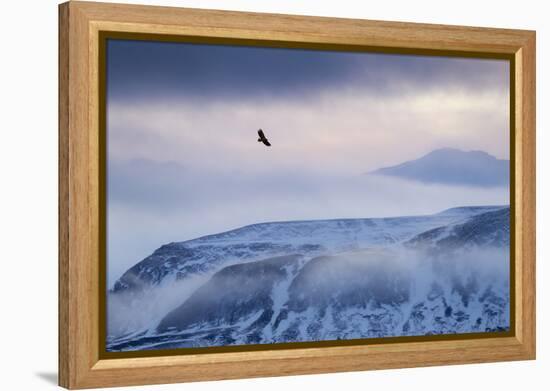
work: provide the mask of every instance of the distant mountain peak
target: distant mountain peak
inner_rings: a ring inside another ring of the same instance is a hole
[[[426,183],[434,183],[450,185],[459,185],[483,187],[504,187],[509,185],[509,161],[497,158],[484,151],[477,150],[471,151],[465,151],[453,148],[441,148],[432,151],[418,159],[407,161],[397,165],[378,169],[369,173],[371,175],[378,175],[389,176]]]

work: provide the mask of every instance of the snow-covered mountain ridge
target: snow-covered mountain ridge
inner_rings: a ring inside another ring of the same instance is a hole
[[[230,262],[239,262],[295,253],[316,253],[320,254],[346,251],[375,245],[384,246],[402,242],[420,233],[456,222],[484,212],[500,209],[504,206],[473,206],[453,208],[433,215],[378,218],[318,220],[260,223],[217,234],[210,235],[191,240],[163,245],[152,254],[128,270],[114,285],[113,291],[137,291],[161,284],[164,280],[181,279],[196,273],[204,273]]]
[[[109,330],[108,349],[112,351],[326,340],[508,330],[509,324],[509,208],[504,206],[456,208],[428,216],[263,223],[183,242],[167,244],[128,271],[109,294],[109,312],[114,324]],[[146,308],[155,308],[145,322],[116,323],[117,314],[123,314],[120,319],[131,319],[133,314],[148,312]]]

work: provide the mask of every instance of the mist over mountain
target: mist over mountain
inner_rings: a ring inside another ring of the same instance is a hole
[[[509,261],[509,230],[510,210],[508,206],[455,207],[434,215],[386,218],[276,222],[257,224],[184,242],[165,245],[127,271],[108,294],[108,351],[118,351],[289,342],[496,331],[508,330],[510,320]]]
[[[451,251],[455,249],[463,250],[477,246],[500,248],[509,247],[510,243],[510,231],[509,227],[510,215],[510,208],[505,208],[476,215],[470,219],[446,226],[436,228],[425,232],[416,236],[405,243],[407,246],[426,248],[439,251]]]
[[[390,176],[426,183],[430,183],[484,187],[504,187],[509,185],[509,160],[499,159],[483,151],[466,151],[450,148],[444,148],[435,150],[418,159],[405,162],[394,166],[381,168],[368,174]]]
[[[422,232],[429,231],[475,215],[504,208],[504,206],[473,206],[452,208],[433,215],[378,218],[339,219],[271,222],[254,224],[228,231],[181,242],[175,242],[164,245],[126,271],[114,284],[113,292],[139,292],[162,284],[166,280],[180,280],[194,274],[205,273],[223,265],[292,254],[313,254],[320,255],[360,249],[372,246],[383,247],[403,242]]]

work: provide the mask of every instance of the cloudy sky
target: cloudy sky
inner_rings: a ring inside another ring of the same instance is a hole
[[[261,221],[397,215],[428,213],[459,205],[507,203],[508,189],[498,188],[438,186],[365,176],[366,172],[418,158],[435,149],[446,147],[485,151],[498,158],[509,159],[509,65],[508,61],[365,53],[355,53],[117,40],[109,40],[107,50],[108,235],[108,272],[110,285],[124,271],[165,243],[185,240]],[[257,128],[263,128],[274,147],[267,148],[255,141]]]

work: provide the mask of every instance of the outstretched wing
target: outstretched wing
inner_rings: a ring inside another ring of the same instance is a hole
[[[265,136],[263,131],[264,130],[260,129],[258,131],[259,140],[257,141],[261,141],[264,145],[268,146],[272,146],[271,145],[268,140]]]

